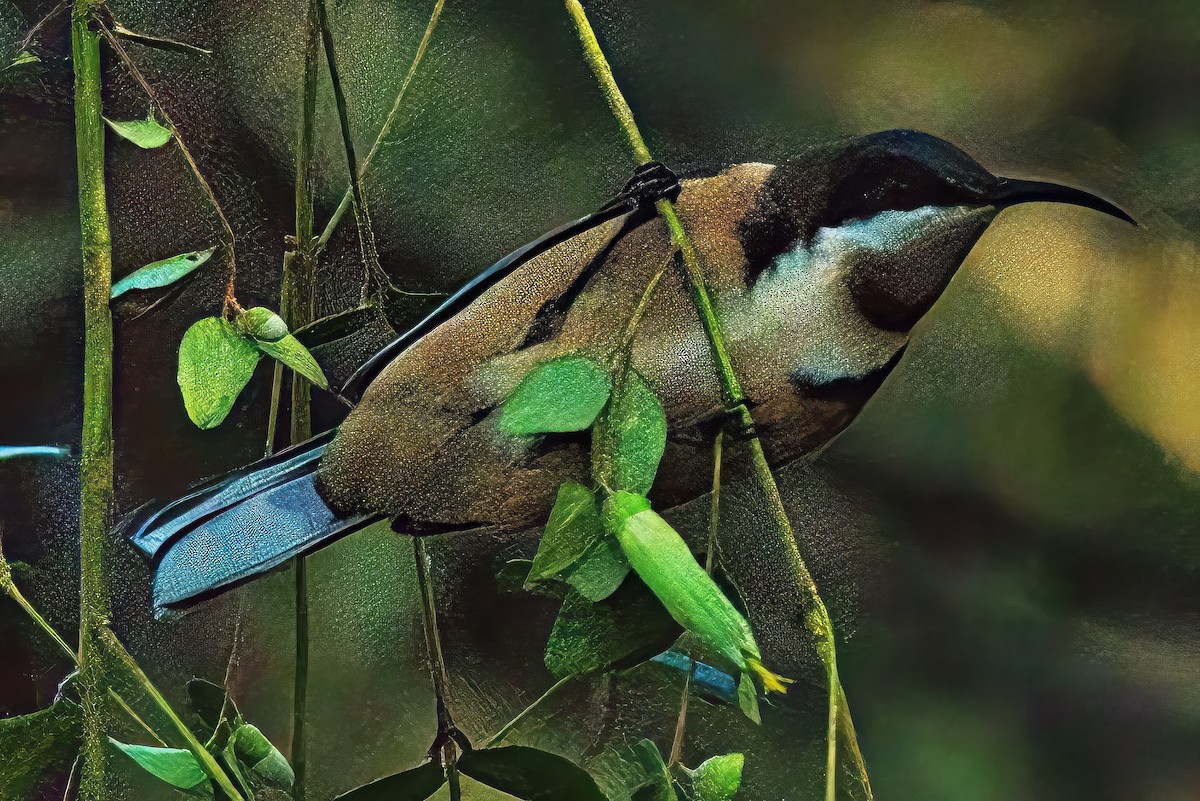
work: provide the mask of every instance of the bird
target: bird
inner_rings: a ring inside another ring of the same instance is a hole
[[[995,176],[955,144],[914,130],[890,130],[818,144],[777,165],[749,162],[679,181],[661,164],[640,169],[625,191],[595,214],[564,226],[506,257],[466,286],[431,316],[365,363],[339,393],[352,407],[339,427],[195,489],[177,501],[144,506],[124,525],[131,542],[152,561],[154,610],[159,616],[183,609],[381,519],[409,535],[527,529],[544,523],[559,485],[590,480],[589,432],[523,437],[509,436],[497,425],[505,399],[531,370],[549,359],[573,353],[604,361],[621,345],[627,322],[657,277],[630,345],[631,364],[659,396],[668,421],[669,439],[650,496],[656,507],[668,508],[706,493],[709,478],[692,465],[707,463],[715,431],[728,423],[727,401],[667,225],[654,211],[653,200],[671,198],[703,264],[704,276],[765,453],[774,466],[814,453],[848,426],[898,365],[918,323],[932,309],[980,238],[1004,208],[1030,202],[1067,203],[1137,224],[1115,204],[1085,190],[1050,182]]]

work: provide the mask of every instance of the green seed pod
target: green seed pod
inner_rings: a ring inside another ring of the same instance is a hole
[[[262,342],[275,342],[281,339],[289,333],[287,325],[278,314],[264,307],[254,307],[243,312],[237,319],[238,327],[246,334]]]
[[[604,521],[616,535],[632,567],[678,623],[708,643],[722,655],[743,670],[754,674],[767,690],[785,692],[784,680],[769,671],[762,665],[760,652],[748,622],[730,602],[719,587],[698,563],[681,537],[662,517],[652,510],[644,497],[629,492],[617,492],[605,502]]]
[[[264,307],[254,307],[243,312],[236,320],[240,332],[250,338],[257,349],[302,375],[315,385],[324,389],[328,389],[328,381],[321,368],[308,350],[290,333],[286,324],[278,314]]]

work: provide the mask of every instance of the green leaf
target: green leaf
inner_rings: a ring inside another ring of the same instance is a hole
[[[37,55],[27,50],[20,51],[4,69],[6,70],[28,64],[41,62],[41,60]]]
[[[293,334],[301,344],[310,349],[331,343],[351,335],[380,319],[382,313],[375,302],[366,304],[321,318],[299,328]]]
[[[323,389],[329,389],[328,381],[322,369],[308,350],[289,333],[283,338],[275,342],[257,342],[260,350],[306,378],[314,385]]]
[[[424,801],[437,792],[446,781],[443,769],[435,763],[430,762],[413,769],[382,778],[349,791],[337,797],[337,801]]]
[[[458,767],[463,774],[502,792],[527,801],[608,801],[589,773],[571,761],[555,754],[524,746],[505,746],[496,748],[466,751],[459,760]]]
[[[566,579],[569,584],[591,601],[600,601],[612,595],[620,586],[630,571],[630,566],[618,542],[613,536],[603,534],[568,574]]]
[[[232,740],[236,754],[241,761],[248,766],[251,772],[265,783],[273,787],[284,789],[291,787],[295,780],[294,771],[283,755],[262,733],[257,727],[249,724],[241,724],[233,731]]]
[[[692,774],[693,801],[732,801],[740,786],[744,765],[744,755],[739,753],[712,757],[701,764]]]
[[[261,356],[257,348],[230,323],[220,317],[209,317],[194,323],[185,333],[179,349],[178,381],[190,419],[201,429],[210,429],[220,424],[230,412],[239,394],[248,383]]]
[[[554,598],[561,601],[567,591],[566,586],[558,582],[537,584],[527,587],[526,582],[533,563],[528,559],[515,559],[507,561],[498,568],[495,576],[497,589],[501,592],[507,594],[518,594],[529,593],[549,598]]]
[[[565,598],[547,643],[545,661],[548,670],[557,678],[574,675],[629,668],[646,661],[670,647],[682,630],[668,614],[657,599],[640,580],[630,577],[612,596],[598,603],[591,602],[573,590]]]
[[[152,111],[148,111],[146,120],[116,121],[104,118],[109,127],[121,137],[144,149],[152,149],[160,147],[172,139],[172,132],[157,122]]]
[[[153,776],[179,789],[190,790],[208,781],[208,777],[192,753],[184,749],[166,748],[122,743],[110,737],[108,741]]]
[[[238,327],[251,338],[255,346],[260,350],[306,378],[315,385],[323,389],[328,389],[328,381],[321,368],[311,354],[289,331],[283,320],[274,312],[263,307],[256,307],[244,311],[237,319]]]
[[[738,687],[738,703],[741,710],[746,717],[756,724],[762,724],[756,687],[749,673],[744,671],[741,676]]]
[[[613,392],[612,401],[597,422],[593,462],[597,475],[603,475],[612,490],[624,490],[644,495],[650,491],[665,448],[667,431],[667,423],[662,403],[644,378],[635,371],[629,371]]]
[[[59,701],[50,707],[30,714],[0,719],[0,799],[24,799],[30,797],[42,782],[58,770],[65,767],[78,752],[81,740],[81,711],[77,705],[68,701]]]
[[[604,535],[597,503],[591,490],[577,482],[565,482],[559,489],[537,552],[526,581],[530,585],[552,578],[573,565],[582,558],[590,546]]]
[[[110,299],[115,299],[130,290],[157,288],[167,286],[186,276],[207,262],[216,250],[215,246],[206,250],[189,252],[145,265],[115,283],[111,289]]]
[[[249,801],[253,801],[254,796],[250,783],[242,770],[242,764],[237,755],[229,721],[222,721],[214,737],[214,742],[224,742],[218,759],[235,785]]]
[[[643,739],[632,747],[633,754],[645,773],[645,778],[636,791],[632,794],[631,801],[677,801],[677,796],[669,772],[658,748],[651,740]]]
[[[508,434],[515,436],[582,431],[591,426],[607,401],[611,387],[610,378],[603,368],[588,359],[576,356],[564,356],[546,361],[529,372],[502,405],[499,426]]]
[[[17,458],[28,457],[45,457],[59,459],[70,457],[71,452],[69,448],[61,446],[0,446],[0,461]]]
[[[677,532],[657,513],[645,507],[648,502],[639,496],[620,491],[607,501],[606,525],[615,524],[617,537],[632,567],[680,625],[703,639],[729,661],[745,670],[750,668],[750,659],[761,660],[759,650],[749,625],[713,580],[697,562],[690,549]]]

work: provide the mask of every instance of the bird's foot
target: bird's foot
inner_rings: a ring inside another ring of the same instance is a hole
[[[642,208],[651,206],[659,200],[664,198],[674,200],[678,195],[681,188],[678,176],[669,168],[660,162],[650,161],[638,167],[620,193],[602,208],[607,209],[623,203],[634,208]]]

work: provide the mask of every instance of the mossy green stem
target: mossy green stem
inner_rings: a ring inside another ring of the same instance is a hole
[[[708,290],[700,258],[685,230],[672,201],[663,198],[655,204],[668,229],[672,241],[681,252],[693,300],[713,357],[729,411],[737,427],[749,434],[748,448],[756,479],[765,493],[768,509],[796,584],[805,626],[816,639],[816,648],[826,670],[829,687],[829,724],[827,735],[826,800],[833,801],[836,795],[836,771],[837,728],[840,720],[847,728],[848,740],[853,740],[853,726],[838,675],[834,632],[831,618],[810,572],[798,548],[792,527],[760,440],[754,433],[754,421],[730,358],[714,302]],[[618,86],[612,71],[581,4],[576,0],[565,0],[566,7],[574,23],[587,60],[598,82],[603,95],[626,136],[636,162],[643,164],[653,160],[630,108]],[[869,780],[859,755],[856,760],[860,779],[870,798]]]
[[[82,272],[84,315],[83,415],[80,468],[81,515],[80,524],[80,628],[78,662],[83,725],[79,796],[84,801],[101,801],[106,798],[105,740],[109,724],[103,699],[106,687],[103,668],[96,653],[98,633],[104,629],[111,613],[106,574],[106,548],[113,493],[112,372],[113,338],[109,301],[112,277],[111,245],[104,171],[105,136],[101,102],[101,63],[99,36],[91,24],[98,0],[76,0],[72,10],[71,32],[79,208],[82,248]]]

